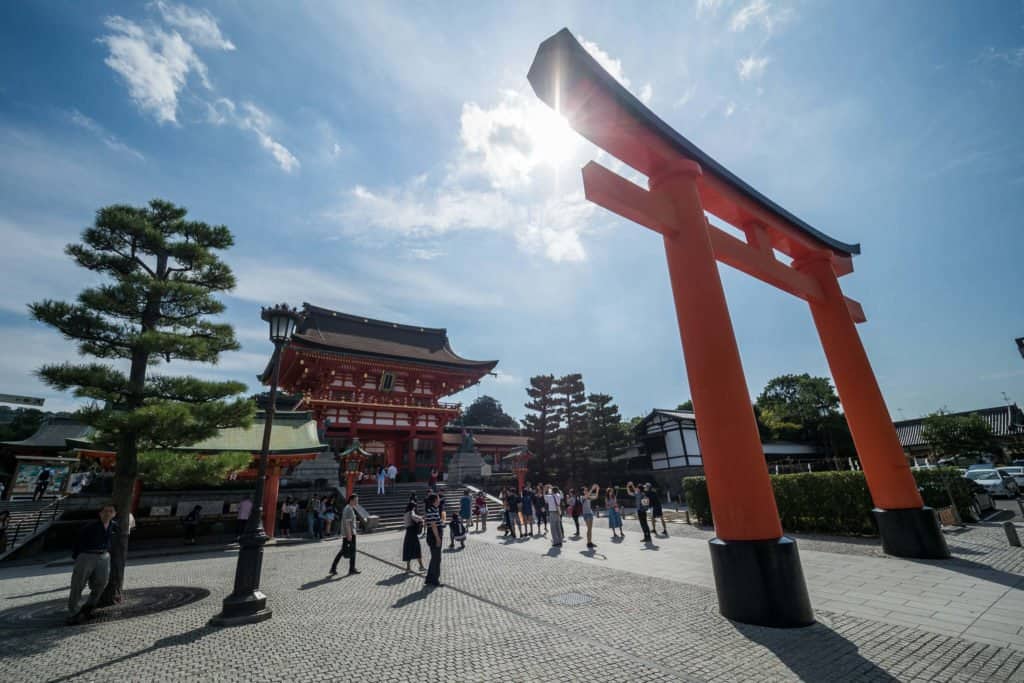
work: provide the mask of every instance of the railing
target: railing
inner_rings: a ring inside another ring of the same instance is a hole
[[[3,553],[9,553],[18,547],[19,541],[23,542],[34,537],[40,529],[44,528],[60,517],[64,510],[64,498],[57,498],[53,502],[34,512],[30,512],[19,516],[13,526],[13,532],[10,522],[6,530],[7,542]]]

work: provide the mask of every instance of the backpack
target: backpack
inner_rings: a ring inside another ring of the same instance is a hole
[[[572,510],[572,516],[578,516],[582,515],[583,507],[582,501],[580,497],[577,497],[574,503]]]

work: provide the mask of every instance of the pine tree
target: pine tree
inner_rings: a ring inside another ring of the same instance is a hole
[[[242,383],[205,381],[189,376],[146,375],[150,367],[177,359],[215,364],[221,352],[239,349],[231,326],[207,320],[225,309],[212,294],[232,289],[236,283],[230,270],[213,251],[230,248],[234,241],[228,228],[185,219],[187,211],[163,200],[152,200],[146,208],[115,204],[98,210],[93,226],[82,231],[82,243],[68,245],[65,252],[80,266],[106,277],[103,283],[82,290],[75,303],[47,300],[29,305],[32,317],[59,330],[66,338],[77,343],[78,353],[104,360],[123,361],[116,365],[100,362],[43,366],[36,373],[50,386],[94,401],[79,413],[82,420],[97,429],[102,442],[117,449],[113,493],[121,534],[113,540],[110,582],[99,604],[120,603],[128,541],[130,505],[137,476],[139,449],[166,448],[191,444],[215,434],[221,428],[249,425],[254,411],[252,401],[234,397],[246,389]]]
[[[622,420],[618,407],[612,402],[613,396],[605,394],[593,393],[587,397],[587,422],[589,429],[589,446],[587,450],[592,458],[601,458],[604,465],[603,469],[606,476],[612,472],[613,468],[612,458],[628,445],[627,433],[621,427]]]
[[[515,419],[503,411],[501,403],[489,395],[482,395],[475,400],[452,424],[459,426],[484,426],[515,429],[520,426]]]
[[[531,400],[524,407],[537,414],[526,414],[523,420],[523,425],[529,435],[528,447],[535,457],[531,462],[531,476],[535,479],[554,479],[555,462],[553,457],[555,440],[559,427],[558,416],[553,394],[554,376],[549,374],[530,377],[530,386],[525,389]]]
[[[558,444],[565,467],[566,482],[571,486],[582,484],[578,477],[585,475],[585,464],[584,460],[587,442],[586,403],[585,387],[580,373],[572,373],[559,378],[555,382],[553,389],[561,428],[559,432]]]

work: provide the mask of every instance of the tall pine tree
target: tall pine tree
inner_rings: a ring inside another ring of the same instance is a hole
[[[608,476],[613,470],[612,458],[628,445],[628,436],[621,426],[622,419],[617,405],[613,403],[613,396],[605,394],[593,393],[588,396],[587,411],[587,421],[589,428],[589,446],[588,450],[591,458],[603,460],[603,475]]]
[[[32,317],[55,328],[76,344],[80,354],[118,363],[98,362],[42,366],[36,373],[50,386],[95,401],[80,412],[81,419],[97,429],[102,441],[117,450],[113,498],[118,510],[120,535],[112,541],[111,577],[100,604],[121,602],[132,496],[138,472],[138,450],[187,445],[209,437],[222,428],[249,425],[254,411],[252,401],[234,397],[246,389],[242,383],[205,381],[189,376],[147,375],[149,368],[176,359],[215,364],[222,352],[239,349],[231,325],[212,322],[207,317],[222,313],[225,306],[212,295],[232,289],[236,283],[230,269],[214,252],[229,248],[234,241],[227,227],[186,220],[186,210],[163,200],[152,200],[146,208],[115,204],[98,210],[93,226],[82,231],[82,243],[68,245],[66,252],[78,265],[105,277],[103,283],[80,291],[76,303],[47,300],[29,306]]]
[[[561,377],[556,380],[553,387],[561,427],[558,438],[558,448],[565,464],[564,475],[569,485],[582,485],[582,478],[586,473],[585,457],[587,442],[586,401],[585,388],[581,374],[573,373]]]
[[[559,428],[558,412],[553,393],[554,376],[549,374],[530,377],[530,386],[525,389],[531,400],[524,406],[535,414],[527,414],[523,419],[523,424],[529,435],[528,447],[535,457],[530,464],[533,479],[552,480],[556,478],[555,463],[553,457],[556,436]]]

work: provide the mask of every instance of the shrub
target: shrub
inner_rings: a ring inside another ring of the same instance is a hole
[[[222,484],[230,473],[247,468],[252,460],[252,454],[245,452],[228,452],[209,455],[172,451],[151,451],[139,453],[139,475],[147,489],[176,489],[199,488]]]
[[[876,534],[877,530],[871,512],[873,505],[863,472],[845,471],[774,475],[770,477],[783,529],[791,532],[816,532],[850,534]],[[925,505],[937,508],[949,505],[948,484],[961,517],[970,520],[970,507],[973,500],[970,483],[961,477],[955,467],[914,471]],[[681,481],[690,513],[700,524],[710,524],[713,520],[705,477],[686,477]]]

